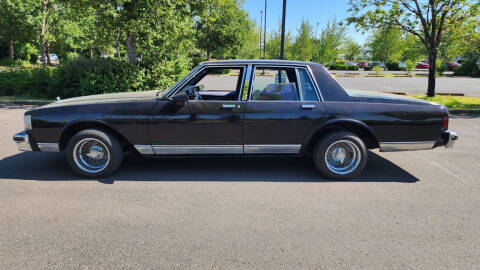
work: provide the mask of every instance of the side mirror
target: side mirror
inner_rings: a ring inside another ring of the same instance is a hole
[[[183,106],[189,100],[188,95],[184,92],[183,91],[173,96],[172,99],[173,100],[175,101],[177,105]]]

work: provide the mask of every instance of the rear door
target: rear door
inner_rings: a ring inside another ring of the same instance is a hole
[[[325,117],[325,108],[308,68],[291,66],[280,67],[259,65],[254,67],[248,98],[245,108],[244,121],[244,150],[246,154],[267,153],[288,153],[294,154],[299,153],[305,136],[312,127],[314,123]]]

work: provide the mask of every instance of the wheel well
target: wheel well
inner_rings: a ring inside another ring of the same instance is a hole
[[[311,137],[307,146],[305,150],[306,153],[312,153],[316,143],[320,138],[324,136],[328,133],[334,131],[341,130],[345,130],[350,132],[360,137],[365,144],[368,149],[378,148],[379,146],[377,138],[372,134],[372,132],[365,127],[359,124],[348,122],[340,122],[336,123],[333,123],[323,127],[319,130]]]
[[[122,135],[115,130],[111,128],[107,125],[102,123],[89,121],[79,122],[72,125],[67,128],[63,132],[60,137],[59,143],[59,147],[62,152],[67,146],[70,140],[74,135],[80,131],[88,129],[96,129],[104,131],[116,137],[121,146],[125,149],[133,150],[134,148]]]

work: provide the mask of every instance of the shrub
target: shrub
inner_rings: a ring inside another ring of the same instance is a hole
[[[341,63],[334,63],[329,66],[329,69],[334,70],[344,70],[355,71],[359,69],[358,66],[354,65],[348,65]]]
[[[406,69],[402,67],[401,68],[400,63],[396,62],[395,62],[387,62],[386,65],[387,70],[392,71],[403,71]]]
[[[406,60],[405,63],[406,66],[405,69],[406,70],[408,75],[412,75],[413,70],[415,69],[415,65],[416,65],[414,61],[408,60]]]
[[[454,71],[454,75],[459,76],[480,76],[480,70],[477,64],[477,62],[478,58],[474,58],[463,62],[461,66],[457,67]]]
[[[380,75],[382,74],[382,67],[378,65],[375,65],[373,68],[373,69],[378,77]]]

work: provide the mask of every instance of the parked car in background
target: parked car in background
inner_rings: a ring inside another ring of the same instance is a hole
[[[49,55],[50,57],[50,62],[53,64],[58,64],[59,62],[59,57],[55,54],[51,54]],[[40,55],[38,56],[38,60],[37,62],[39,63],[43,63],[43,60],[42,55]],[[48,58],[45,60],[48,61]]]
[[[430,67],[430,65],[428,63],[424,62],[417,62],[416,67],[416,69],[429,69]]]
[[[452,71],[456,68],[462,65],[456,62],[447,62],[443,64],[445,65],[447,71]]]
[[[357,64],[359,68],[363,68],[364,69],[369,67],[369,66],[368,62],[360,62]]]
[[[355,62],[347,62],[346,65],[349,66],[356,66],[359,65]]]
[[[369,63],[369,67],[374,68],[372,67],[379,66],[383,68],[386,66],[381,62],[377,61],[372,61]]]
[[[131,92],[88,96],[62,100],[25,112],[24,119],[25,130],[13,136],[19,150],[51,152],[65,151],[68,162],[74,171],[86,177],[105,177],[119,169],[125,152],[132,151],[149,156],[171,157],[217,155],[283,155],[310,156],[319,172],[332,179],[348,179],[361,173],[367,163],[368,149],[378,148],[382,151],[426,150],[442,146],[451,147],[458,134],[448,130],[449,113],[445,106],[423,100],[365,91],[346,91],[322,65],[308,62],[269,60],[227,60],[202,63],[170,89],[166,91]],[[228,76],[218,75],[226,73],[232,74]]]

